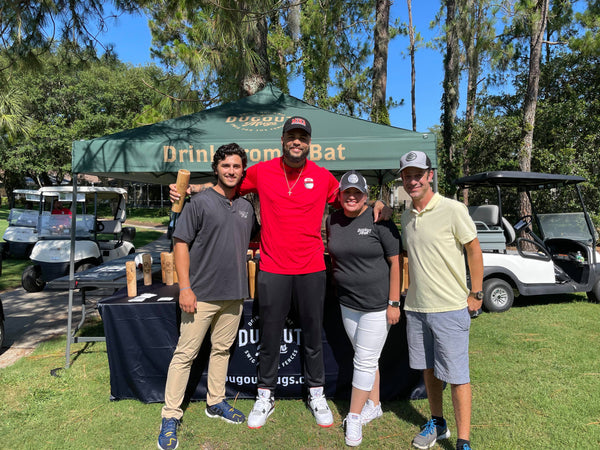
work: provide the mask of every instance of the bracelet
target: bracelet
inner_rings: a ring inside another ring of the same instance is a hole
[[[186,287],[180,288],[180,292],[187,289],[191,289],[191,287],[190,286]]]

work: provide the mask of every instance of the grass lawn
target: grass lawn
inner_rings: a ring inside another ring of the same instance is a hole
[[[598,352],[600,305],[589,303],[579,295],[552,298],[517,299],[515,307],[503,314],[484,314],[473,321],[471,336],[471,369],[473,385],[473,417],[472,444],[476,449],[600,449],[600,366]],[[72,344],[72,368],[59,371],[59,377],[49,375],[52,369],[64,366],[65,339],[56,339],[41,346],[31,355],[0,371],[0,432],[3,448],[42,448],[105,449],[156,448],[161,405],[128,400],[111,402],[107,356],[105,343]],[[331,429],[320,429],[301,400],[277,400],[275,411],[262,430],[254,430],[207,418],[204,413],[205,402],[188,404],[180,434],[180,448],[224,449],[229,448],[328,449],[345,447],[340,423],[347,412],[348,400],[331,401],[336,423]],[[409,449],[412,438],[428,415],[427,400],[397,400],[383,403],[384,416],[365,427],[362,448]],[[434,448],[454,449],[456,429],[450,405],[450,392],[447,388],[444,395],[448,422],[453,436]],[[247,414],[252,407],[252,400],[238,400],[236,406]],[[101,323],[83,330],[87,334],[102,333]]]
[[[513,308],[503,314],[484,314],[473,321],[471,335],[471,372],[473,384],[472,444],[475,449],[600,449],[600,360],[598,353],[600,305],[587,302],[584,295],[517,298]],[[58,376],[51,376],[51,370],[65,366],[65,338],[45,342],[31,355],[0,371],[0,448],[27,449],[123,449],[156,448],[161,404],[146,404],[136,401],[110,401],[110,378],[105,343],[72,344],[72,368],[58,370]],[[276,410],[261,430],[249,430],[245,424],[237,426],[205,417],[205,402],[189,403],[179,435],[181,448],[224,449],[324,449],[345,447],[341,422],[348,409],[348,399],[330,401],[336,423],[331,429],[320,429],[301,400],[276,400]],[[396,400],[383,403],[384,416],[364,428],[362,448],[379,449],[409,449],[411,440],[429,415],[427,400]],[[4,261],[0,290],[20,285],[21,270],[29,261],[9,259]],[[451,405],[450,390],[445,389],[444,398],[452,438],[433,448],[454,449],[456,431]],[[129,215],[129,223],[165,224],[169,219],[152,211]],[[160,232],[138,228],[135,245],[139,247],[159,237]],[[83,335],[103,334],[102,324],[98,323],[83,329]],[[247,414],[253,405],[253,400],[238,400],[236,406]],[[0,234],[4,230],[8,212],[4,206],[0,211]]]

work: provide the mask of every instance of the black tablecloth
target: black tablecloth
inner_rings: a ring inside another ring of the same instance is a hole
[[[148,287],[138,283],[138,294],[151,293],[156,295],[141,302],[130,302],[125,289],[97,304],[104,324],[110,372],[111,399],[136,399],[146,402],[163,402],[166,378],[169,364],[178,339],[178,328],[180,312],[176,302],[178,295],[178,286],[155,285]],[[324,329],[324,353],[327,396],[348,399],[351,391],[352,365],[353,351],[342,324],[339,306],[335,298],[329,296],[325,304]],[[244,302],[244,311],[237,338],[232,348],[226,391],[227,397],[254,398],[256,394],[256,379],[257,345],[259,341],[257,305],[250,299]],[[396,398],[423,398],[424,392],[420,373],[409,368],[404,317],[400,323],[392,327],[380,359],[381,395],[382,400]],[[300,398],[303,394],[301,334],[291,314],[287,322],[281,344],[281,355],[277,389],[275,395],[279,398]],[[206,400],[206,374],[211,336],[207,336],[192,369],[186,397],[192,400]],[[168,297],[173,297],[172,301],[156,301]]]

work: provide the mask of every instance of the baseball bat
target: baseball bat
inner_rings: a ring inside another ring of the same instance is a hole
[[[148,286],[152,284],[152,267],[151,256],[149,253],[145,253],[142,255],[143,267],[143,271],[144,285]]]
[[[162,283],[166,283],[165,265],[166,263],[165,259],[168,252],[161,252],[160,257],[161,255],[161,267]]]
[[[173,276],[174,262],[173,253],[167,253],[165,256],[165,284],[168,285],[173,285]]]
[[[247,262],[248,267],[248,271],[249,291],[249,297],[253,299],[255,298],[256,265],[256,263],[252,260],[251,260]]]
[[[176,188],[180,196],[179,201],[173,202],[171,210],[171,215],[167,235],[168,239],[171,239],[176,225],[177,220],[182,209],[185,201],[186,191],[189,185],[190,176],[190,172],[185,169],[180,169],[178,172],[176,184]],[[173,245],[171,243],[171,250]]]
[[[174,255],[174,253],[171,253],[173,260],[173,282],[174,284],[178,284],[178,276],[176,263]]]
[[[136,265],[135,261],[131,260],[126,262],[126,271],[127,287],[128,297],[133,297],[137,296],[137,284],[136,269]]]

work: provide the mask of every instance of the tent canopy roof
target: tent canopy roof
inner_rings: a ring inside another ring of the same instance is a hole
[[[168,184],[174,182],[178,170],[184,168],[192,171],[192,183],[213,180],[211,165],[213,154],[220,145],[235,142],[248,151],[248,165],[281,156],[281,131],[286,118],[297,115],[307,118],[311,123],[313,131],[309,159],[339,175],[350,169],[360,170],[371,183],[382,183],[396,178],[400,156],[412,150],[424,151],[430,157],[433,167],[437,169],[436,138],[432,133],[419,133],[337,114],[312,106],[269,85],[254,95],[204,111],[90,140],[73,142],[72,165],[74,173],[85,173],[143,182]]]

